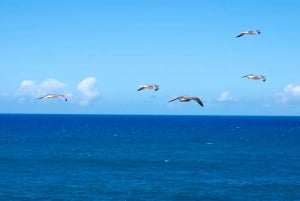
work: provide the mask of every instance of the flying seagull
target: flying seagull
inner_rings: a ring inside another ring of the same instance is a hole
[[[179,100],[181,102],[188,102],[192,100],[193,100],[195,101],[203,107],[204,106],[201,100],[197,97],[192,97],[181,96],[177,97],[173,99],[172,99],[168,102],[174,102],[172,101]]]
[[[240,33],[240,34],[236,36],[238,38],[245,35],[253,35],[260,34],[262,33],[258,30],[247,30],[249,31],[244,31]]]
[[[136,90],[139,91],[146,89],[154,89],[156,91],[160,90],[159,89],[159,85],[153,84],[143,84],[145,85],[140,85],[138,89]]]
[[[266,77],[262,75],[258,75],[248,74],[244,76],[241,78],[245,78],[245,77],[249,79],[258,80],[262,80],[264,83],[266,81]]]
[[[49,94],[42,96],[36,99],[52,98],[50,99],[52,99],[60,97],[61,98],[65,100],[66,102],[68,100],[66,96],[65,95],[57,94]]]

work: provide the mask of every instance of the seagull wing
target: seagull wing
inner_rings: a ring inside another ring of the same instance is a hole
[[[141,91],[142,90],[146,88],[144,86],[140,86],[137,90],[137,91]]]
[[[42,99],[48,96],[49,94],[36,98],[38,99]]]
[[[171,102],[172,102],[181,98],[182,96],[174,98],[170,100],[168,101]]]
[[[155,92],[156,91],[160,90],[159,89],[159,85],[154,85]]]
[[[203,107],[204,106],[201,100],[197,97],[192,97],[191,99],[195,101]]]
[[[237,38],[242,36],[246,34],[243,32],[236,36]]]

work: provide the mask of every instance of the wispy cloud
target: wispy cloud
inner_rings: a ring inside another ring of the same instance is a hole
[[[236,98],[233,97],[229,92],[230,91],[223,91],[219,96],[217,99],[219,102],[234,101],[236,101]]]
[[[88,105],[90,102],[92,100],[98,96],[99,94],[98,90],[96,88],[96,78],[92,77],[87,77],[89,78],[86,78],[79,83],[77,87],[78,91],[81,92],[82,96],[80,102],[81,105]]]
[[[30,96],[35,97],[46,94],[47,93],[52,93],[65,90],[66,86],[64,83],[54,79],[48,79],[40,83],[35,82],[37,81],[31,80],[23,80],[21,83],[16,95],[19,96]]]
[[[287,84],[283,89],[282,92],[276,94],[277,98],[278,101],[284,103],[285,103],[293,101],[300,101],[300,85],[291,84]]]

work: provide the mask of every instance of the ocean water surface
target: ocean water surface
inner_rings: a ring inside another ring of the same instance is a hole
[[[172,116],[122,115],[29,115],[1,114],[0,122],[0,200],[124,200],[131,201],[197,200],[210,201],[215,200],[224,201],[228,200],[239,201],[243,200],[256,201],[300,201],[300,117],[268,117],[246,116]]]

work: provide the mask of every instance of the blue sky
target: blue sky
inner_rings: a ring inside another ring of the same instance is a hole
[[[251,1],[223,0],[205,1],[168,1],[164,0],[142,1],[135,0],[75,1],[68,0],[54,1],[38,1],[4,0],[0,3],[0,64],[1,68],[0,95],[0,113],[60,113],[83,114],[152,114],[205,115],[300,115],[300,42],[299,37],[300,1],[295,0]],[[197,96],[205,103],[203,108],[194,102],[184,103],[177,102],[167,103],[171,98],[182,96]],[[69,101],[55,100],[36,100],[36,98],[47,93],[63,93],[69,97]],[[249,73],[266,75],[267,82],[245,79],[240,77]],[[160,90],[156,92],[151,90],[137,91],[140,84],[160,84]],[[262,34],[253,36],[235,37],[239,32],[258,28]]]

